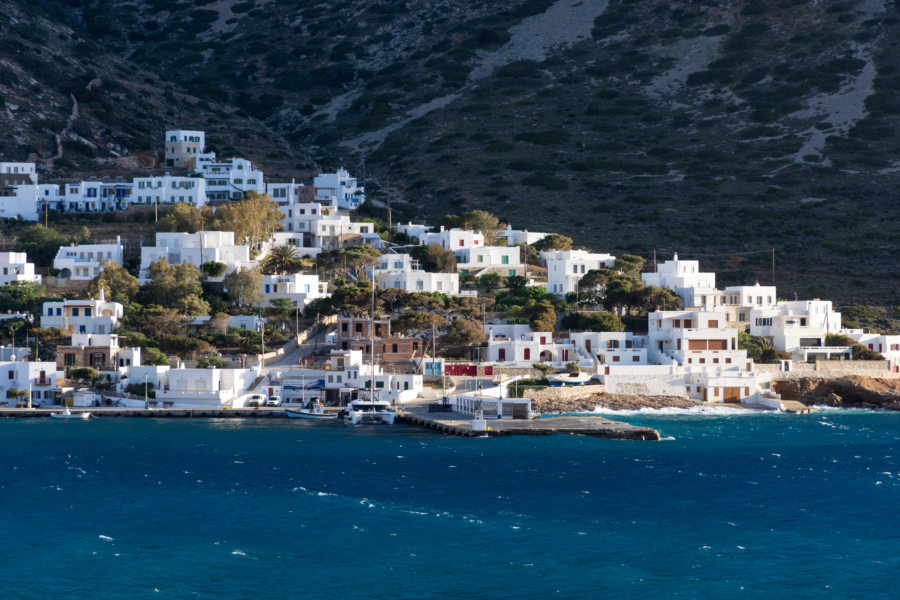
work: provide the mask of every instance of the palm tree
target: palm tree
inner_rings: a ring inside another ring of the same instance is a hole
[[[264,261],[263,270],[266,274],[284,274],[294,273],[300,270],[302,263],[298,257],[293,246],[286,244],[284,245],[275,247]]]

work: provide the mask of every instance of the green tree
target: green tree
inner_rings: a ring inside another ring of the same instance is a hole
[[[213,219],[212,210],[208,207],[203,207],[199,208],[187,202],[179,202],[166,212],[157,224],[156,231],[169,232],[176,232],[195,233],[203,230],[205,224],[213,225]]]
[[[643,257],[627,254],[619,257],[615,260],[614,268],[624,274],[638,277],[646,261]]]
[[[86,293],[90,298],[98,298],[102,289],[107,300],[127,305],[137,296],[140,286],[139,280],[117,262],[107,263],[101,260],[101,264],[106,266],[87,286]]]
[[[534,248],[539,252],[544,251],[564,251],[572,249],[573,241],[571,237],[559,234],[550,234],[533,244]]]
[[[164,258],[150,264],[149,270],[150,282],[143,287],[139,296],[141,303],[145,305],[155,304],[166,307],[182,307],[182,309],[202,307],[194,298],[201,299],[203,290],[200,280],[200,272],[196,266],[186,263],[175,266],[170,265]],[[196,314],[206,314],[206,312],[201,312]],[[208,304],[206,309],[208,313]]]
[[[455,215],[446,215],[437,223],[446,227],[477,231],[483,234],[486,245],[492,245],[500,238],[500,232],[505,228],[505,224],[502,224],[497,217],[486,211],[482,210],[473,210],[459,216]]]
[[[409,298],[409,294],[404,290],[397,288],[389,288],[378,292],[378,298],[379,300],[385,308],[386,311],[392,313],[403,308],[408,304]]]
[[[455,273],[457,270],[457,262],[453,253],[437,244],[429,244],[422,246],[416,246],[410,251],[410,255],[415,259],[419,261],[423,270],[427,272],[440,272]]]
[[[476,279],[476,286],[480,289],[486,291],[492,291],[498,289],[501,283],[501,276],[495,272],[488,272]]]
[[[222,277],[227,271],[227,265],[224,263],[216,261],[210,261],[203,263],[201,269],[203,275],[214,278]]]
[[[294,247],[287,244],[275,247],[264,260],[261,269],[262,273],[270,275],[284,275],[298,272],[302,266],[302,262],[297,255]]]
[[[223,285],[229,298],[240,306],[244,306],[251,307],[253,304],[262,300],[263,296],[261,292],[262,284],[262,275],[257,268],[252,268],[240,267],[225,277],[223,281]]]
[[[557,316],[552,304],[547,300],[542,300],[538,301],[530,300],[525,306],[525,311],[528,316],[529,323],[533,331],[553,331],[557,318]]]
[[[438,331],[447,326],[448,322],[445,318],[434,313],[422,311],[407,311],[392,321],[392,329],[410,335],[431,333],[433,327]]]
[[[622,331],[624,328],[622,321],[615,313],[603,311],[599,311],[590,313],[574,312],[570,313],[564,316],[561,322],[563,328],[575,331],[610,331],[608,332]]]
[[[18,233],[16,251],[27,253],[30,260],[39,266],[50,266],[58,251],[60,246],[66,245],[71,241],[54,229],[37,224],[27,227]]]
[[[370,270],[376,265],[381,255],[380,251],[367,244],[360,244],[362,245],[353,246],[342,251],[346,258],[346,262],[356,275],[359,280],[368,280],[370,274]]]
[[[483,343],[487,338],[487,336],[478,323],[465,319],[460,318],[453,321],[439,341],[439,354],[447,356],[459,356],[465,353],[470,347]]]
[[[663,310],[676,310],[682,308],[682,300],[669,288],[653,286],[644,286],[636,294],[637,304],[643,311],[651,312],[659,308]]]
[[[217,230],[234,232],[235,242],[257,246],[262,241],[269,238],[271,234],[281,228],[280,222],[283,218],[280,208],[268,195],[250,191],[243,200],[219,207],[214,215],[215,226]]]
[[[610,269],[590,269],[584,276],[579,279],[577,286],[577,296],[579,303],[585,306],[596,306],[601,304],[604,300],[607,287],[611,279],[616,277],[616,273]]]
[[[225,368],[226,364],[224,360],[217,354],[207,354],[199,358],[197,365],[198,368],[206,368],[213,366],[217,368]]]
[[[145,365],[169,365],[169,362],[165,354],[158,348],[147,346],[149,347],[142,347],[141,356],[141,362]]]

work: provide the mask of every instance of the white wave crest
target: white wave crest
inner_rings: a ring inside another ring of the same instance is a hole
[[[670,407],[657,408],[647,407],[643,407],[639,409],[622,409],[618,410],[606,408],[598,405],[594,409],[591,414],[614,415],[650,415],[654,416],[671,415],[677,416],[682,415],[695,415],[699,414],[708,415],[733,415],[756,414],[764,413],[770,411],[741,408],[737,408],[718,405],[699,405],[686,408]]]

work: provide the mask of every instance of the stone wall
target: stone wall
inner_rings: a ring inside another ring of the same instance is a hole
[[[891,373],[888,361],[816,361],[816,364],[806,363],[792,363],[789,371],[782,371],[779,364],[756,364],[755,367],[758,372],[771,374],[773,380],[795,380],[807,377],[812,378],[826,379],[853,376],[863,376],[877,378],[900,379],[900,373]]]
[[[550,387],[539,390],[530,390],[524,395],[536,401],[570,400],[579,400],[589,398],[605,392],[604,386],[598,385],[585,385],[583,386],[559,387]]]

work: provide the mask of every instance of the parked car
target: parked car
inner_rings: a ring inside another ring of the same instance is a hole
[[[263,394],[252,394],[245,400],[244,404],[246,407],[255,408],[265,406],[267,402],[267,397]]]
[[[271,407],[278,407],[282,405],[281,398],[277,396],[269,397],[264,406]]]

